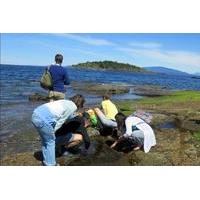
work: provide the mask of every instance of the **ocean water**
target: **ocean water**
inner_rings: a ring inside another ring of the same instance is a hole
[[[31,116],[33,109],[40,103],[36,102],[29,102],[27,97],[31,94],[35,92],[45,92],[40,86],[39,81],[45,67],[27,66],[0,65],[0,102],[1,110],[0,121],[1,125],[0,136],[0,141],[5,139],[14,134],[20,133],[27,130],[32,132],[34,129],[31,123]],[[67,67],[68,73],[71,81],[97,83],[111,83],[131,85],[158,85],[169,89],[180,90],[196,90],[200,91],[200,79],[194,79],[190,77],[186,76],[172,76],[161,74],[143,74],[126,72],[102,71],[89,70],[79,69],[75,69],[71,67]],[[85,95],[87,102],[92,104],[94,103],[99,104],[102,98],[95,95],[82,94]],[[127,94],[119,95],[115,95],[111,98],[116,99],[136,99],[140,97],[132,93]],[[71,86],[68,86],[67,91],[67,95],[70,96],[74,95],[76,93]]]
[[[71,81],[78,81],[85,82],[83,81],[98,83],[113,83],[141,85],[157,85],[171,89],[184,90],[200,90],[200,79],[194,79],[190,77],[184,76],[172,76],[161,74],[144,74],[125,72],[101,71],[88,70],[78,69],[73,69],[72,67],[68,67],[67,69]],[[44,92],[44,90],[40,87],[39,82],[42,72],[43,74],[44,69],[43,67],[27,66],[0,65],[0,81],[1,93],[0,104],[11,103],[28,102],[28,96],[34,92]],[[70,85],[67,91],[70,97],[74,93],[73,89]],[[90,98],[96,98],[92,94]]]

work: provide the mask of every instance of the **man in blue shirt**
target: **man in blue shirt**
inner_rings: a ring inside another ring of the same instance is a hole
[[[61,54],[57,54],[55,57],[55,64],[51,65],[49,71],[51,75],[53,82],[53,89],[49,92],[49,96],[50,100],[54,100],[65,99],[65,85],[69,85],[70,83],[68,75],[67,70],[61,66],[61,65],[63,61],[63,56]]]

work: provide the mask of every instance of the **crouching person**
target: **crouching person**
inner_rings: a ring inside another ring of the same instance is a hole
[[[85,148],[84,150],[83,148],[81,153],[86,154],[90,146],[90,139],[86,129],[90,124],[89,115],[86,113],[85,113],[81,116],[77,116],[71,119],[65,121],[65,122],[60,129],[56,131],[55,136],[56,134],[56,147],[59,152],[59,154],[65,154],[65,156],[68,152],[69,151],[80,150],[79,148],[82,143],[84,143]]]
[[[115,116],[118,112],[118,110],[116,106],[112,101],[111,103],[110,96],[108,94],[104,94],[106,95],[103,95],[103,100],[101,104],[103,111],[103,112],[98,108],[96,108],[94,109],[96,114],[100,120],[103,125],[108,127],[115,128],[117,127],[117,122],[116,124]]]
[[[43,104],[35,109],[32,116],[32,122],[35,127],[37,130],[41,138],[42,143],[43,165],[52,166],[56,165],[55,150],[55,139],[56,141],[55,133],[63,124],[67,119],[72,119],[74,116],[77,109],[82,108],[85,101],[83,96],[81,95],[76,95],[69,100],[59,100]]]
[[[120,138],[110,146],[113,148],[122,141],[124,141],[124,139],[127,139],[132,142],[134,150],[139,150],[137,149],[143,148],[145,153],[147,153],[150,151],[151,147],[156,145],[156,141],[153,129],[143,120],[141,118],[133,116],[129,116],[127,117],[122,113],[118,113],[115,117],[117,122],[118,130],[121,134]]]

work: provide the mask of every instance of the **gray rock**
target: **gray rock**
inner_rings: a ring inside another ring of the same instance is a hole
[[[172,165],[170,161],[166,158],[164,154],[154,152],[144,153],[144,152],[140,150],[131,154],[131,156],[130,161],[132,165],[143,166],[168,166]]]
[[[137,86],[133,86],[135,87],[131,88],[134,94],[142,96],[154,97],[159,96],[169,95],[171,91],[165,88],[159,87],[159,86],[143,85],[139,85]]]
[[[72,85],[73,89],[86,92],[90,94],[93,94],[102,95],[106,93],[111,94],[120,94],[127,93],[129,92],[129,88],[130,87],[121,85],[107,84],[101,84],[89,83],[87,82],[83,83],[73,82]]]
[[[28,97],[29,101],[49,101],[49,98],[47,94],[34,93],[32,94]]]

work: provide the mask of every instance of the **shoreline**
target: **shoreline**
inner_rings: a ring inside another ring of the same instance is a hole
[[[148,97],[137,100],[128,100],[117,102],[117,106],[127,115],[132,113],[136,108],[146,110],[152,113],[154,118],[153,121],[152,126],[156,133],[157,145],[147,154],[141,151],[133,152],[126,154],[112,150],[106,145],[107,138],[102,136],[95,136],[95,130],[89,129],[88,131],[91,136],[94,149],[90,156],[86,158],[83,158],[76,155],[70,158],[64,157],[57,158],[62,165],[141,165],[200,165],[200,92],[194,91],[179,91],[166,96],[154,97]],[[1,165],[40,165],[40,163],[34,156],[35,152],[40,151],[40,139],[34,128],[31,130],[26,130],[13,136],[5,143],[0,143],[2,151],[1,156]]]

